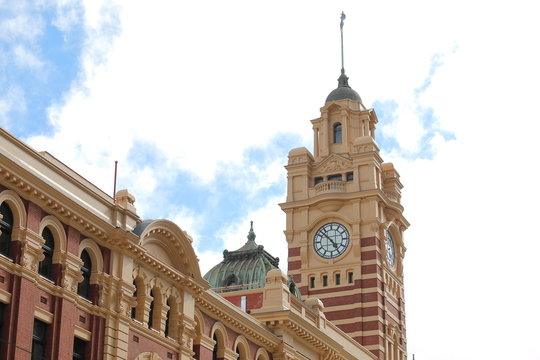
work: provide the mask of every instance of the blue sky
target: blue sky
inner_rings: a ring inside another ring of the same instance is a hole
[[[407,252],[405,265],[409,352],[419,359],[540,359],[533,336],[540,314],[535,308],[525,317],[500,312],[540,301],[537,277],[538,236],[534,230],[540,196],[536,186],[540,121],[536,103],[540,88],[540,51],[535,37],[540,31],[532,2],[436,2],[430,1],[359,3],[354,1],[271,3],[201,1],[194,3],[167,2],[61,1],[0,1],[0,124],[41,152],[45,149],[110,194],[115,160],[119,160],[119,188],[127,188],[135,195],[138,212],[144,218],[170,218],[192,235],[203,273],[220,260],[223,249],[236,249],[245,242],[251,219],[259,242],[286,266],[285,219],[277,204],[285,200],[287,152],[296,147],[312,148],[311,119],[316,118],[327,94],[337,86],[340,64],[338,15],[345,10],[345,65],[350,84],[378,114],[377,140],[384,160],[394,162],[404,184],[403,201],[411,227],[406,233]],[[500,314],[500,328],[521,330],[508,334],[493,326],[493,314]]]

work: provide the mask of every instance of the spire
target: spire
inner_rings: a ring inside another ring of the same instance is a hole
[[[326,102],[339,100],[348,99],[361,102],[361,99],[358,93],[351,88],[348,83],[348,78],[345,73],[344,64],[344,54],[343,35],[343,31],[344,21],[346,17],[343,11],[340,17],[341,47],[341,74],[338,80],[338,87],[331,92],[327,97]]]
[[[251,225],[250,230],[247,237],[248,238],[248,242],[251,241],[255,241],[256,236],[253,230],[253,221],[250,221]]]
[[[346,16],[342,10],[342,12],[340,18],[340,23],[341,41],[341,71],[343,75],[344,73],[344,55],[343,36],[343,31],[344,21],[346,17]]]

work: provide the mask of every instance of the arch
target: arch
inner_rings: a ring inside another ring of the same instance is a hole
[[[205,329],[204,325],[203,316],[201,312],[198,308],[195,308],[194,312],[195,330],[196,337],[199,337],[205,333]]]
[[[7,257],[11,257],[11,246],[13,226],[14,221],[12,212],[11,208],[7,202],[0,203],[0,217],[1,215],[0,224],[0,253]]]
[[[174,223],[168,220],[156,220],[145,224],[143,230],[139,229],[140,233],[140,240],[139,244],[145,248],[153,256],[160,256],[165,252],[169,261],[169,265],[183,273],[203,282],[204,282],[201,274],[197,257],[191,244],[192,240],[187,233],[180,228]]]
[[[146,289],[143,277],[139,274],[133,281],[133,285],[135,286],[135,290],[133,295],[136,300],[136,306],[132,310],[132,318],[142,323],[144,320],[145,303],[146,293]]]
[[[210,338],[214,339],[216,342],[213,353],[214,353],[214,356],[223,357],[225,352],[225,348],[229,348],[228,342],[227,329],[222,323],[218,321],[212,327],[210,334]]]
[[[267,351],[263,348],[259,348],[256,353],[255,356],[255,360],[270,360],[270,357]]]
[[[180,316],[180,295],[175,287],[170,287],[165,293],[166,298],[165,303],[167,307],[164,329],[164,335],[174,339],[178,338],[178,328]]]
[[[251,358],[250,356],[249,349],[249,344],[247,340],[244,335],[240,335],[236,338],[234,346],[235,351],[238,355],[238,360],[247,360]]]
[[[90,299],[90,281],[92,270],[92,262],[88,252],[85,248],[81,253],[80,257],[83,263],[81,267],[82,277],[82,281],[78,283],[77,294],[87,299]]]
[[[91,259],[92,265],[92,270],[90,280],[90,284],[94,284],[97,283],[97,278],[95,275],[103,272],[103,259],[101,251],[99,247],[96,242],[88,238],[82,241],[79,246],[79,257],[81,257],[82,252],[86,249]]]
[[[342,124],[339,122],[337,122],[333,124],[333,144],[342,143]]]
[[[194,359],[200,359],[201,340],[203,336],[204,332],[204,323],[202,314],[198,308],[194,308],[194,334],[193,343]]]
[[[54,238],[54,246],[53,263],[58,263],[62,260],[60,254],[67,252],[67,238],[64,227],[60,221],[55,217],[51,215],[47,215],[41,220],[39,229],[40,235],[47,226],[52,233]]]
[[[43,254],[43,259],[39,262],[38,271],[39,274],[47,278],[52,280],[53,271],[52,267],[53,261],[53,254],[55,250],[55,238],[52,232],[48,226],[44,227],[41,233],[41,237],[43,238],[44,242],[42,246]]]
[[[9,206],[13,215],[13,227],[18,229],[18,227],[22,228],[26,227],[27,220],[27,216],[24,204],[18,194],[12,190],[5,190],[0,193],[0,204],[6,202]]]

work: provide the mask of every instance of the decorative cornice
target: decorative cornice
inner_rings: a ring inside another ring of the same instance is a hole
[[[198,284],[194,280],[174,269],[160,262],[148,254],[145,249],[130,242],[129,239],[130,233],[106,223],[110,227],[108,231],[101,227],[96,225],[96,222],[103,222],[102,218],[92,222],[88,220],[78,211],[73,209],[78,205],[73,206],[69,206],[52,197],[46,193],[38,189],[27,181],[14,174],[0,163],[0,183],[16,191],[21,197],[32,201],[41,206],[48,213],[56,216],[61,219],[64,219],[63,223],[68,224],[73,226],[86,236],[107,245],[112,249],[116,248],[129,251],[133,257],[137,258],[142,262],[152,266],[156,270],[170,279],[177,282],[198,294],[205,290],[205,284]],[[162,228],[150,231],[149,234],[158,234],[167,238],[174,236],[171,232]],[[176,244],[175,247],[181,248],[180,244]]]
[[[238,320],[235,315],[227,313],[207,300],[204,295],[195,299],[201,310],[205,310],[213,315],[229,327],[249,338],[253,339],[267,347],[273,352],[277,349],[280,342],[277,338],[273,341],[260,334],[260,329],[255,329]],[[271,332],[267,334],[274,336]]]

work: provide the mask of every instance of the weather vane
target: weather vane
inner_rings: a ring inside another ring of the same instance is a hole
[[[343,31],[344,21],[346,17],[346,16],[343,11],[342,11],[340,19],[341,19],[340,23],[341,39],[341,56],[342,72],[344,72],[344,59],[343,40]]]

